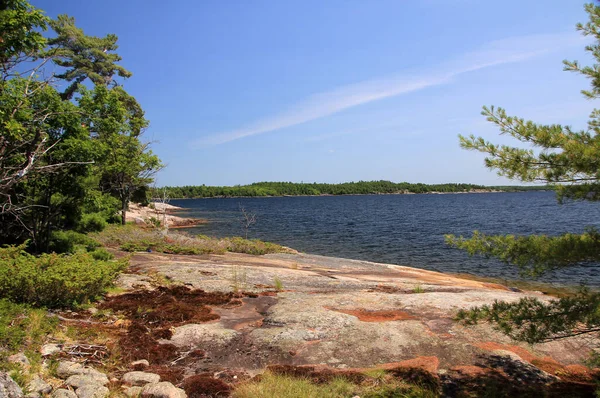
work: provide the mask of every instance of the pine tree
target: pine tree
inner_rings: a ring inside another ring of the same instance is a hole
[[[554,185],[560,203],[571,200],[600,201],[600,110],[596,109],[591,114],[585,130],[577,131],[568,126],[539,124],[509,115],[502,108],[484,107],[482,114],[499,128],[501,134],[506,134],[533,147],[529,149],[494,144],[472,135],[468,137],[459,136],[461,147],[486,153],[485,166],[497,170],[499,175],[527,182],[544,182]],[[576,335],[593,333],[596,339],[600,330],[600,294],[584,290],[577,295],[545,303],[533,298],[526,298],[514,303],[498,302],[492,305],[461,312],[458,317],[470,323],[482,320],[494,323],[504,332],[517,339],[533,343]],[[451,235],[446,237],[448,244],[474,254],[481,254],[498,258],[507,263],[517,265],[522,275],[537,276],[554,269],[569,266],[584,262],[600,262],[600,232],[590,227],[582,234],[565,234],[561,236],[488,236],[476,231],[470,239]],[[585,24],[578,24],[577,28],[583,35],[592,37],[595,42],[584,48],[598,61],[594,65],[582,67],[577,61],[564,61],[564,70],[579,73],[591,81],[591,89],[581,91],[589,99],[600,98],[600,7],[586,3],[585,8],[590,20]]]

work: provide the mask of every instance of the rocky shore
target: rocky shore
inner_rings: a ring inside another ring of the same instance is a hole
[[[526,390],[552,394],[567,390],[581,397],[593,393],[599,372],[584,365],[593,348],[585,338],[569,338],[532,346],[515,342],[486,324],[467,326],[453,320],[457,311],[497,300],[514,301],[524,297],[552,300],[550,296],[408,267],[302,254],[273,254],[258,256],[230,253],[223,255],[174,255],[155,253],[134,253],[128,272],[121,275],[117,283],[120,290],[92,308],[78,313],[58,314],[68,327],[97,328],[108,337],[94,349],[94,341],[59,343],[43,347],[44,367],[59,365],[54,371],[34,375],[28,393],[31,398],[46,394],[59,398],[103,398],[107,396],[177,397],[227,396],[238,383],[249,380],[267,369],[315,378],[356,375],[375,369],[404,374],[409,371],[424,375],[440,385],[443,396],[461,396],[460,391],[482,388],[482,380],[494,380],[519,395]],[[22,397],[3,375],[4,395],[13,398]],[[85,343],[92,354],[84,355],[72,346]]]
[[[154,225],[158,224],[172,228],[182,228],[189,227],[206,223],[208,220],[181,217],[173,214],[184,209],[169,204],[156,202],[157,203],[152,203],[148,206],[142,206],[135,204],[130,204],[129,210],[126,215],[126,221],[135,223],[138,225]]]

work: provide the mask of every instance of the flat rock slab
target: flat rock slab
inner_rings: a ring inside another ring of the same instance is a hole
[[[514,342],[488,325],[466,326],[453,321],[458,310],[492,303],[497,300],[516,301],[525,297],[535,297],[544,301],[552,299],[540,293],[513,291],[501,285],[459,278],[441,273],[400,266],[310,255],[275,254],[260,256],[237,254],[189,256],[154,253],[135,253],[131,263],[142,274],[147,270],[161,273],[174,281],[207,291],[231,291],[232,287],[254,293],[256,297],[245,297],[240,307],[213,309],[221,318],[207,323],[185,325],[174,328],[172,339],[160,341],[184,348],[197,348],[206,352],[206,356],[198,360],[196,371],[233,368],[255,373],[274,363],[294,365],[326,365],[338,369],[379,367],[420,358],[434,357],[440,372],[498,366],[505,366],[507,362],[526,363],[543,370],[552,368],[567,372],[567,366],[583,364],[590,351],[584,338],[571,338],[537,345],[533,347]],[[282,289],[275,291],[274,280],[281,280]],[[240,280],[232,281],[233,274],[245,276]],[[494,356],[508,359],[494,361]]]

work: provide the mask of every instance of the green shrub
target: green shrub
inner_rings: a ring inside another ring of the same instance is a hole
[[[81,219],[78,226],[78,231],[83,233],[92,232],[99,232],[105,229],[108,224],[104,216],[100,213],[93,213],[89,214],[84,214]]]
[[[51,236],[50,241],[50,246],[49,248],[51,252],[60,253],[74,253],[80,249],[83,250],[92,251],[101,245],[93,239],[86,235],[72,230],[62,230],[60,231],[54,231]]]
[[[0,249],[0,296],[17,303],[23,303],[51,308],[71,307],[88,302],[100,296],[112,283],[115,278],[127,266],[127,260],[115,261],[97,261],[89,253],[78,253],[71,255],[45,254],[37,257],[24,252],[23,246]]]
[[[92,257],[96,260],[103,261],[108,261],[113,259],[115,257],[109,252],[103,248],[98,248],[93,251],[89,252]]]
[[[233,237],[224,239],[227,243],[227,251],[239,253],[243,253],[255,255],[260,255],[272,253],[279,253],[284,251],[284,248],[281,246],[276,244],[255,239],[251,240],[246,239],[239,237]]]

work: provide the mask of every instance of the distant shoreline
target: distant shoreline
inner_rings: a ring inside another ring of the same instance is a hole
[[[186,200],[209,199],[222,199],[245,198],[273,198],[296,197],[330,197],[353,196],[377,196],[400,195],[443,195],[466,194],[504,193],[531,192],[549,192],[553,190],[546,188],[541,189],[515,190],[482,190],[462,192],[424,192],[420,193],[410,192],[383,193],[345,194],[330,194],[308,195],[274,195],[252,196],[210,196],[188,197],[170,197],[169,200]]]

